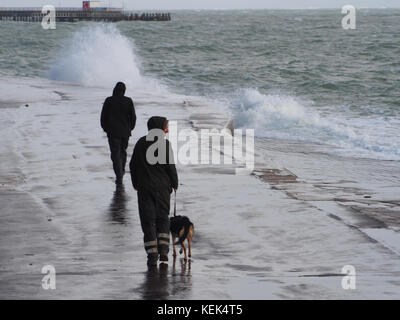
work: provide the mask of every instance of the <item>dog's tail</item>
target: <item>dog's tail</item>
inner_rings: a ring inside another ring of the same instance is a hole
[[[175,245],[181,245],[186,239],[189,233],[190,227],[193,225],[188,225],[190,226],[184,226],[184,232],[182,236],[180,237],[179,238],[177,242],[176,241]]]

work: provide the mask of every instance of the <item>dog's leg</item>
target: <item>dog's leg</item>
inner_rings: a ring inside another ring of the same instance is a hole
[[[187,241],[188,239],[188,248],[189,254],[188,252],[188,257],[191,258],[191,237],[188,237]]]
[[[173,256],[173,263],[172,274],[175,275],[176,273],[176,256]]]
[[[176,252],[175,241],[176,243],[176,238],[173,234],[172,236],[173,250],[173,257],[176,257],[177,256]]]
[[[183,226],[178,235],[179,239],[180,238],[182,237],[185,231],[185,229]],[[183,250],[182,246],[179,252],[181,255],[183,251]]]
[[[190,227],[189,232],[187,239],[188,243],[189,255],[188,255],[190,259],[191,257],[191,243],[194,232],[193,227]]]
[[[183,241],[182,243],[182,248],[184,252],[184,259],[186,262],[187,258],[187,252],[186,247]]]

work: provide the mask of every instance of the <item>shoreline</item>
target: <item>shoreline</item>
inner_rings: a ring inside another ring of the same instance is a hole
[[[303,147],[297,149],[288,142],[256,140],[256,172],[261,172],[262,177],[234,175],[234,166],[178,166],[181,184],[178,196],[178,214],[187,214],[196,225],[192,263],[184,264],[179,258],[173,263],[171,254],[168,269],[153,275],[147,271],[135,194],[126,176],[123,201],[114,192],[108,146],[98,124],[100,102],[106,94],[102,88],[86,88],[42,79],[40,86],[46,92],[58,91],[72,99],[66,100],[57,93],[50,101],[30,103],[30,108],[6,109],[16,122],[2,132],[1,146],[7,148],[2,155],[11,161],[2,163],[0,174],[19,171],[24,180],[15,181],[17,185],[1,186],[0,202],[9,204],[1,216],[1,248],[0,297],[6,299],[18,298],[63,299],[145,299],[157,297],[163,299],[344,299],[397,299],[400,294],[400,286],[394,283],[399,275],[400,263],[399,254],[386,247],[381,234],[373,234],[379,222],[361,213],[353,213],[351,207],[362,205],[377,207],[390,200],[391,191],[383,192],[384,184],[378,180],[376,194],[365,193],[367,181],[351,182],[347,173],[339,170],[344,160],[305,152]],[[163,96],[139,94],[135,98],[139,123],[129,144],[129,158],[137,138],[145,133],[145,119],[154,114],[165,114],[182,127],[223,126],[229,121],[224,116],[211,120],[212,105],[184,106],[179,95],[168,105],[163,104]],[[341,268],[349,263],[355,265],[360,276],[356,292],[341,289]],[[53,263],[57,270],[57,289],[52,292],[41,289],[41,266]],[[353,171],[360,161],[350,159],[345,170],[362,177],[362,171]],[[318,171],[330,168],[330,174],[318,177]],[[399,226],[384,222],[397,234]],[[15,150],[19,154],[17,162],[10,156]],[[380,174],[389,174],[390,168],[383,167]],[[14,142],[14,148],[8,148],[10,140]],[[367,160],[362,170],[370,168]],[[392,207],[397,210],[399,205],[396,201]],[[350,208],[340,206],[348,203]],[[11,249],[8,243],[15,243]]]

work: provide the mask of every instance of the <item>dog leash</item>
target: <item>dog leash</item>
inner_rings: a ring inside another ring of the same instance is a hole
[[[174,190],[174,217],[176,217],[176,190]]]

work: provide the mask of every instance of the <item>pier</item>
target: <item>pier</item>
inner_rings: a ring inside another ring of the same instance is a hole
[[[171,21],[171,13],[135,13],[131,11],[127,11],[122,8],[117,8],[101,7],[98,1],[84,1],[82,8],[56,8],[55,15],[56,22],[67,22],[90,21],[103,21],[107,22],[130,21]],[[0,8],[0,20],[5,21],[41,22],[47,13],[42,13],[42,8]]]

